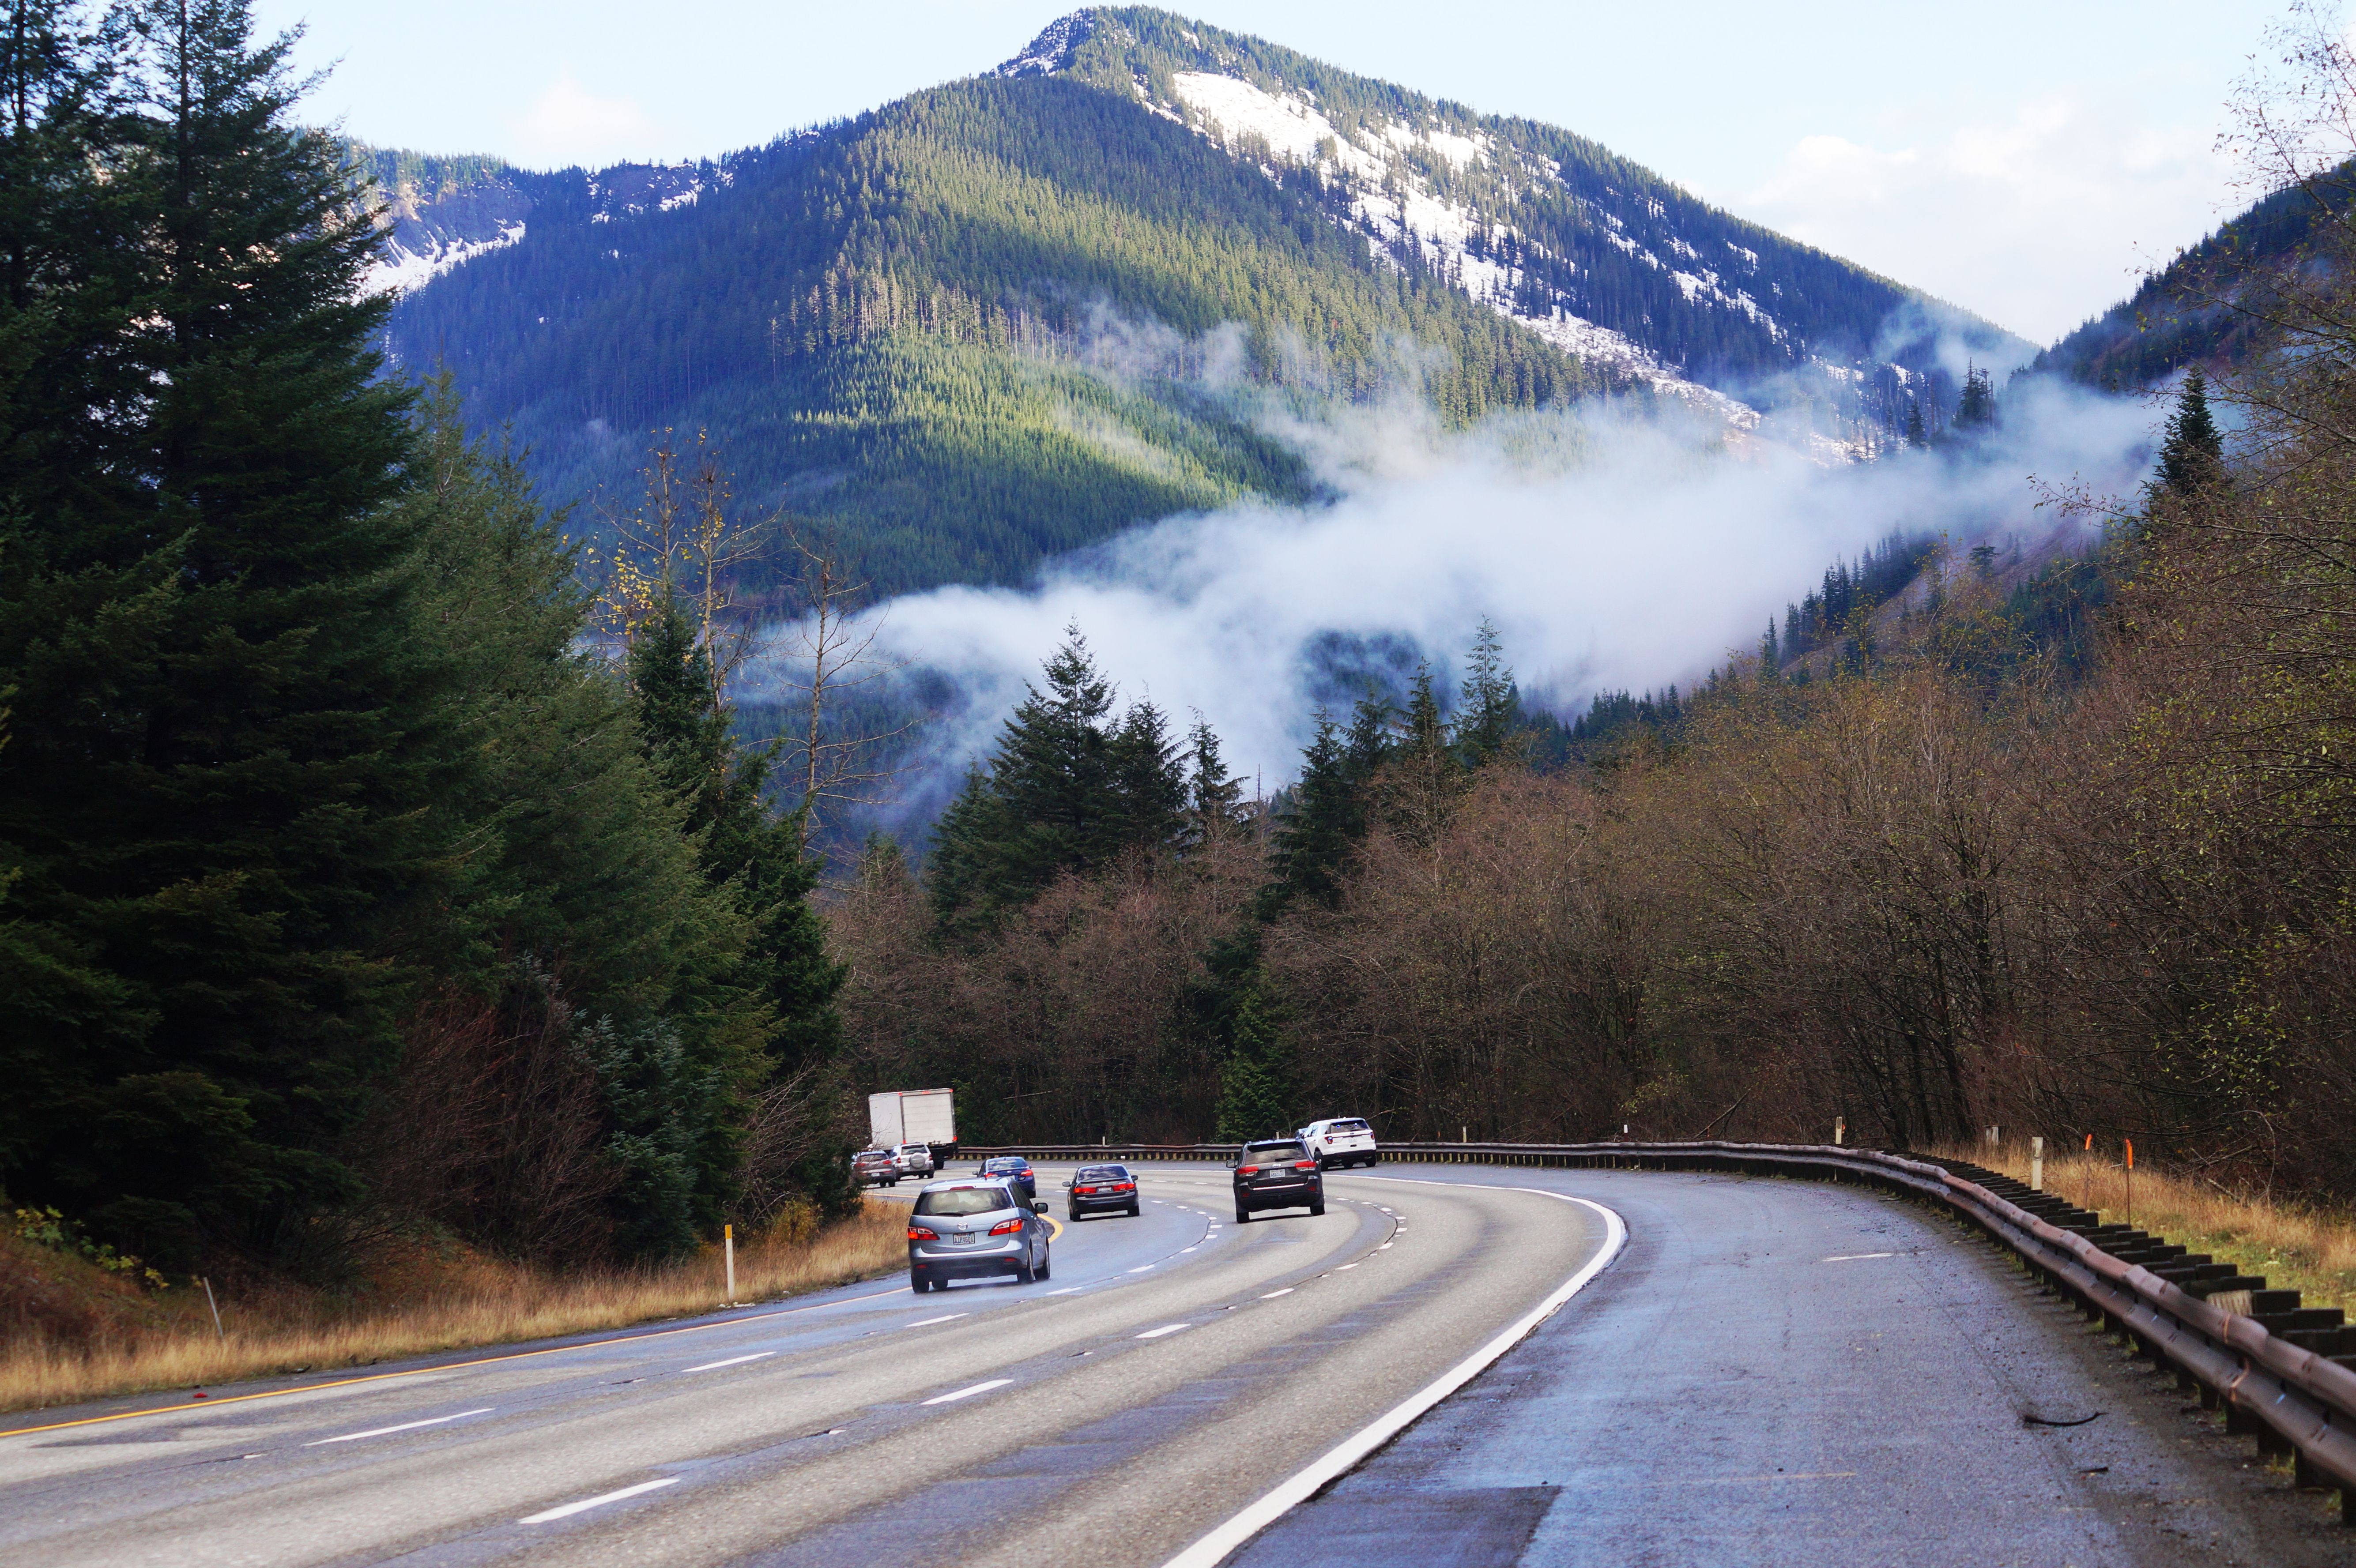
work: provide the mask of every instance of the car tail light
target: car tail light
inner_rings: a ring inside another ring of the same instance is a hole
[[[938,1240],[937,1232],[929,1228],[913,1225],[908,1228],[906,1234],[908,1241]]]
[[[989,1234],[994,1236],[1019,1232],[1023,1227],[1023,1221],[1019,1218],[1002,1221],[992,1227]]]
[[[1095,1187],[1081,1187],[1074,1189],[1077,1195],[1095,1195],[1098,1189]]]
[[[1312,1170],[1315,1168],[1315,1164],[1314,1160],[1297,1162],[1295,1168],[1301,1170]]]
[[[1131,1182],[1123,1182],[1115,1185],[1111,1189],[1115,1191],[1131,1191],[1135,1189],[1135,1184]]]

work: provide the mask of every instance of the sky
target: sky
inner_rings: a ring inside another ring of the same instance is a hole
[[[2251,199],[2214,146],[2233,82],[2262,50],[2283,0],[1980,0],[1970,7],[1758,0],[1595,4],[1592,0],[1222,0],[1180,8],[1361,72],[1491,112],[1527,114],[1591,137],[1727,208],[1976,311],[2036,341],[2049,341],[2129,292],[2132,282]],[[1002,61],[1069,5],[1068,0],[715,0],[666,12],[619,0],[257,0],[263,27],[306,28],[297,63],[332,70],[307,112],[364,140],[435,153],[486,152],[540,167],[712,155],[861,111]]]

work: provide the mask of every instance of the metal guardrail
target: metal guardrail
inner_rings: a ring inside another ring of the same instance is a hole
[[[2300,1308],[2297,1292],[2266,1290],[2265,1282],[2075,1207],[2006,1177],[1955,1162],[1831,1146],[1618,1142],[1583,1145],[1389,1144],[1380,1150],[1383,1161],[1544,1168],[1721,1171],[1858,1182],[1943,1202],[2019,1255],[2028,1267],[2106,1327],[2129,1336],[2138,1354],[2173,1368],[2181,1387],[2199,1391],[2204,1407],[2225,1409],[2228,1431],[2255,1435],[2263,1453],[2293,1456],[2297,1486],[2339,1488],[2342,1523],[2356,1528],[2356,1354],[2319,1351],[2312,1343],[2337,1340],[2342,1352],[2356,1352],[2356,1335],[2337,1309]],[[1102,1145],[964,1147],[960,1157],[1117,1161],[1232,1161],[1240,1145]]]

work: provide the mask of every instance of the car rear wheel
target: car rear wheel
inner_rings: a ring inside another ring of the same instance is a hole
[[[1037,1279],[1044,1281],[1051,1278],[1051,1258],[1049,1249],[1043,1246],[1041,1253],[1039,1264],[1035,1272]]]
[[[1128,1208],[1127,1212],[1130,1217],[1136,1218],[1141,1216],[1141,1207],[1133,1201]]]
[[[931,1283],[921,1270],[912,1268],[910,1277],[911,1290],[916,1294],[923,1294],[928,1290]]]
[[[1312,1202],[1309,1208],[1310,1214],[1313,1217],[1322,1217],[1325,1211],[1325,1206],[1322,1198]]]
[[[1248,1223],[1250,1220],[1250,1211],[1239,1204],[1236,1211],[1236,1223],[1239,1225]]]
[[[1035,1282],[1037,1274],[1026,1258],[1017,1262],[1014,1273],[1014,1276],[1018,1284],[1028,1285]]]

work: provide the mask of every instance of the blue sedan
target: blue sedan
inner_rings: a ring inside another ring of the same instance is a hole
[[[1007,1180],[1016,1184],[1025,1202],[1036,1200],[1036,1183],[1035,1175],[1028,1160],[1020,1157],[1002,1157],[985,1161],[977,1174],[980,1179]]]

